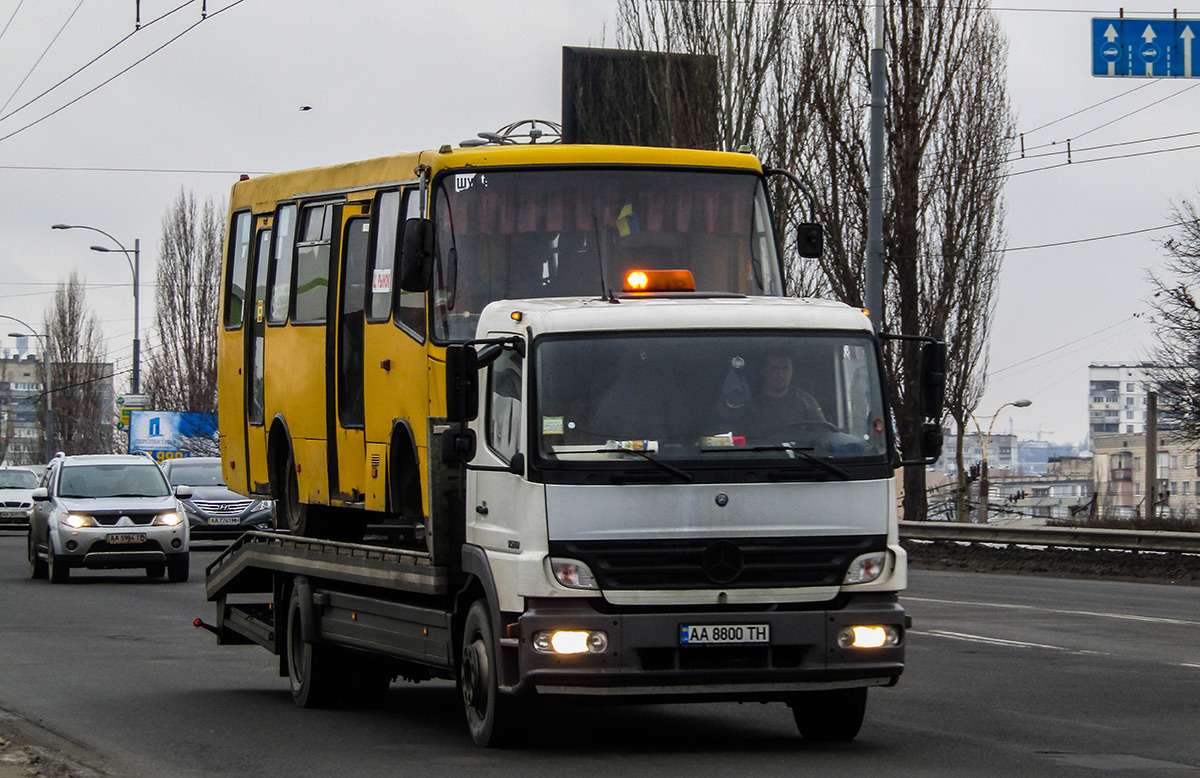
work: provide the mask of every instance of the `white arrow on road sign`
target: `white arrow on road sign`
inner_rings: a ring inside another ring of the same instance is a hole
[[[1120,36],[1113,25],[1109,24],[1104,36],[1110,47],[1106,51],[1111,50],[1115,43]],[[1108,76],[1116,76],[1116,55],[1108,61]],[[1116,50],[1119,56],[1119,49]]]
[[[1154,43],[1156,36],[1151,25],[1148,24],[1142,36],[1146,44],[1139,50],[1143,60],[1145,61],[1146,69],[1145,75],[1152,78],[1154,74],[1153,66],[1155,61],[1158,57],[1158,48]]]
[[[1189,78],[1193,76],[1192,65],[1192,43],[1195,36],[1191,29],[1190,25],[1184,27],[1179,36],[1183,43],[1183,52],[1184,76]]]

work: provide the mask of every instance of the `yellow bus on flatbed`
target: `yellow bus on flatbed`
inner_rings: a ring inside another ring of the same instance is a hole
[[[445,347],[476,338],[475,324],[483,307],[494,300],[613,295],[631,268],[691,270],[698,294],[781,295],[781,265],[760,162],[750,154],[671,149],[542,143],[423,151],[242,180],[232,190],[223,273],[222,327],[219,338],[220,442],[227,483],[237,491],[277,500],[277,524],[298,534],[335,539],[361,540],[366,524],[397,524],[418,534],[438,508],[440,453],[429,445],[445,418]]]

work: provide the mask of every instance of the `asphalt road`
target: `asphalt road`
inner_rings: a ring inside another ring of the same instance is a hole
[[[800,740],[785,705],[693,705],[556,708],[525,750],[489,751],[474,748],[464,728],[456,692],[448,683],[394,684],[385,708],[378,711],[305,711],[292,705],[286,681],[276,676],[274,658],[258,647],[218,647],[210,634],[192,627],[193,617],[213,618],[202,589],[202,570],[215,552],[193,552],[193,579],[184,585],[148,580],[138,572],[74,572],[68,585],[29,580],[22,535],[0,532],[0,721],[9,712],[66,737],[110,775],[143,778],[199,776],[352,776],[566,774],[670,776],[921,775],[1081,776],[1102,773],[1173,776],[1200,773],[1200,588],[979,574],[913,571],[905,602],[916,622],[909,636],[908,668],[897,688],[872,690],[863,731],[854,743],[821,747]]]

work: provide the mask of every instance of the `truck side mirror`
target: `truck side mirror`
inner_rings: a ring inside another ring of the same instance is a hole
[[[940,458],[942,452],[944,439],[943,433],[940,423],[934,422],[926,422],[922,424],[920,441],[921,449],[921,455],[931,463]]]
[[[477,352],[473,346],[462,344],[451,344],[446,348],[446,383],[447,417],[450,422],[463,424],[475,420],[478,415],[478,363]]]
[[[823,251],[823,229],[820,224],[806,223],[799,225],[797,235],[797,249],[800,256],[806,258],[819,258]]]
[[[923,416],[937,420],[939,424],[943,413],[946,375],[946,344],[942,342],[927,342],[922,345],[920,380],[920,409]],[[940,436],[940,425],[938,429]]]
[[[434,229],[431,219],[411,218],[405,224],[399,260],[399,284],[402,291],[417,292],[425,292],[431,286],[433,262],[433,243]]]

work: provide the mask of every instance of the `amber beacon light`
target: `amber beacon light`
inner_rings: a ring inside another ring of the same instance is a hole
[[[625,276],[623,284],[623,291],[629,293],[680,292],[695,292],[695,280],[690,270],[631,270]]]

